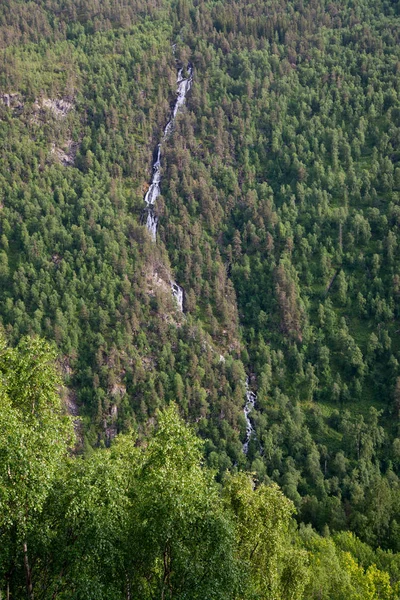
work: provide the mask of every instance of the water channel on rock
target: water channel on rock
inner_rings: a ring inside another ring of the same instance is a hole
[[[183,68],[179,68],[177,74],[177,88],[176,99],[174,103],[170,118],[164,130],[162,139],[154,151],[152,168],[153,172],[151,183],[144,199],[146,206],[144,210],[146,217],[146,226],[154,242],[156,241],[158,218],[155,212],[155,204],[157,199],[161,192],[160,186],[161,182],[161,175],[162,145],[172,133],[178,112],[185,104],[188,92],[190,91],[193,81],[193,65],[189,62],[186,69],[187,73],[187,77],[185,77]],[[249,414],[254,407],[256,399],[256,394],[249,389],[249,381],[247,378],[246,383],[246,402],[243,409],[246,421],[246,439],[243,445],[243,452],[247,454],[250,440],[254,430],[249,417]],[[183,290],[175,281],[171,280],[170,283],[172,293],[176,300],[179,309],[183,312]],[[173,48],[174,54],[176,45],[174,43]],[[220,358],[224,361],[222,354]]]
[[[249,389],[249,381],[247,377],[246,382],[246,403],[243,411],[245,416],[246,422],[246,439],[243,445],[243,452],[247,455],[249,443],[254,430],[249,417],[249,414],[252,410],[254,408],[255,402],[257,398],[256,394]]]
[[[153,173],[151,182],[148,190],[145,196],[144,200],[146,204],[145,213],[147,213],[146,226],[153,240],[156,240],[157,227],[158,219],[155,213],[155,204],[157,199],[161,192],[160,186],[161,180],[161,154],[162,144],[169,136],[173,130],[177,115],[179,111],[185,104],[187,95],[191,88],[193,80],[193,68],[190,62],[187,66],[188,77],[183,77],[183,68],[178,68],[177,79],[177,94],[171,114],[170,118],[165,128],[162,140],[157,146],[154,153],[152,167]]]
[[[162,144],[169,136],[172,133],[178,112],[185,104],[187,95],[191,88],[193,80],[193,68],[190,62],[187,66],[187,78],[183,74],[183,68],[179,68],[177,74],[177,92],[176,97],[170,118],[164,130],[162,141],[156,147],[153,157],[152,169],[153,173],[150,185],[144,199],[146,205],[144,211],[147,228],[154,242],[156,241],[158,218],[155,212],[155,204],[157,199],[161,192],[161,154]],[[183,289],[174,281],[170,282],[172,293],[176,300],[180,310],[183,311]],[[175,44],[173,48],[175,53]]]

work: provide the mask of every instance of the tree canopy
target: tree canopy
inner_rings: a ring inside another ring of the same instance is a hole
[[[0,320],[11,346],[2,350],[2,397],[1,462],[2,526],[7,538],[2,573],[11,586],[21,567],[34,579],[35,566],[23,548],[44,510],[68,446],[68,428],[55,397],[60,382],[50,387],[44,338],[56,348],[69,411],[80,414],[77,453],[86,457],[77,478],[83,485],[89,463],[100,478],[95,456],[113,457],[112,439],[134,433],[135,451],[149,443],[157,415],[173,402],[200,439],[204,466],[215,471],[218,484],[230,490],[226,473],[254,472],[261,506],[264,490],[273,506],[275,483],[295,507],[294,519],[305,526],[301,548],[328,556],[347,574],[348,590],[370,569],[372,591],[386,585],[372,569],[390,573],[390,586],[397,578],[378,557],[363,563],[356,551],[335,544],[342,532],[350,532],[374,553],[400,551],[400,441],[399,248],[398,240],[400,188],[399,5],[389,1],[204,0],[110,1],[81,0],[11,0],[0,7]],[[151,179],[152,158],[175,98],[177,69],[193,64],[193,86],[170,137],[163,143],[161,192],[155,208],[159,224],[157,242],[153,244],[142,221],[143,199]],[[146,593],[170,594],[173,570],[162,579],[164,538],[150,538],[148,565],[141,565],[129,587],[150,577]],[[223,530],[226,544],[237,535],[222,492],[214,490],[219,503],[209,531]],[[246,374],[258,398],[250,415],[254,432],[244,455]],[[275,582],[252,573],[253,594],[283,593],[280,569]],[[34,544],[73,543],[67,528],[60,543],[50,521]],[[196,537],[177,543],[181,573],[188,569],[184,552],[194,551]],[[184,289],[184,310],[181,314],[169,290],[172,279]],[[66,583],[44,580],[40,586],[60,595],[73,579]],[[326,586],[311,579],[303,593],[320,597]],[[126,564],[122,545],[109,565]],[[88,581],[95,576],[96,558],[87,559]],[[205,548],[219,556],[222,547],[203,539]],[[198,551],[199,572],[205,568],[207,551]],[[162,484],[144,477],[143,490]],[[172,513],[165,522],[181,535]],[[105,557],[105,543],[99,541],[96,552]],[[74,477],[65,465],[59,477]],[[308,536],[307,524],[323,538]],[[233,568],[232,581],[242,592]],[[267,560],[259,547],[259,564]],[[302,558],[293,550],[293,565]]]

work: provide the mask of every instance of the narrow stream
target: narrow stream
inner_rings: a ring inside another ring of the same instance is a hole
[[[145,211],[147,213],[146,226],[153,240],[156,240],[157,227],[158,219],[155,213],[155,204],[157,199],[161,192],[160,186],[161,180],[161,154],[162,144],[169,136],[172,133],[178,111],[185,105],[187,95],[191,88],[193,80],[193,68],[190,62],[187,66],[188,77],[183,77],[183,68],[178,68],[177,79],[177,94],[171,114],[170,118],[165,128],[162,140],[157,146],[154,153],[152,169],[153,173],[150,185],[144,199],[146,204]]]
[[[158,144],[156,153],[156,157],[153,163],[153,175],[150,186],[145,196],[146,209],[147,213],[146,226],[151,235],[153,241],[156,241],[156,236],[158,219],[154,211],[155,202],[160,193],[161,171],[161,144]]]
[[[249,389],[249,380],[247,377],[246,382],[246,403],[243,411],[245,416],[246,422],[246,439],[243,445],[243,451],[246,455],[248,452],[248,448],[251,437],[254,432],[254,429],[252,425],[249,417],[249,413],[251,412],[254,407],[256,399],[257,399],[256,394]]]
[[[177,115],[180,109],[185,105],[188,92],[190,91],[193,81],[193,65],[189,62],[186,69],[187,73],[187,78],[183,74],[183,68],[179,68],[177,74],[177,86],[176,99],[174,103],[170,118],[164,130],[162,139],[154,151],[152,168],[153,173],[150,185],[144,199],[146,205],[144,210],[146,215],[146,226],[154,242],[156,241],[158,218],[155,212],[155,204],[157,199],[161,192],[160,186],[161,182],[161,173],[162,145],[172,133]],[[246,421],[246,439],[243,445],[243,452],[247,455],[250,439],[254,432],[254,429],[249,418],[249,414],[254,407],[256,399],[256,394],[249,389],[249,381],[247,377],[246,382],[246,402],[243,410]],[[183,290],[175,281],[171,280],[170,283],[172,293],[176,300],[179,309],[183,312],[183,298],[184,294]],[[173,48],[174,54],[176,45],[174,43]]]
[[[177,74],[177,90],[176,97],[170,118],[164,130],[162,141],[157,146],[154,152],[152,168],[153,173],[150,185],[144,199],[146,205],[144,211],[146,218],[146,226],[154,242],[156,241],[158,218],[155,212],[155,204],[157,199],[161,192],[160,186],[161,182],[161,156],[162,145],[172,132],[178,112],[185,104],[187,95],[192,86],[193,78],[193,68],[191,63],[189,62],[186,69],[188,77],[184,77],[183,73],[184,69],[179,67]],[[174,281],[170,282],[173,297],[174,296],[180,310],[183,311],[183,289]],[[175,54],[175,44],[173,48]]]

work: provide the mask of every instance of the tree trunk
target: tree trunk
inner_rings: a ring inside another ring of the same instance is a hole
[[[27,543],[26,540],[23,544],[24,558],[24,566],[25,570],[26,584],[27,596],[29,600],[33,600],[34,597],[33,594],[32,576],[31,571],[29,564],[28,555]]]
[[[162,586],[161,596],[161,600],[165,600],[165,594],[168,587],[170,594],[170,598],[174,597],[173,596],[172,591],[172,587],[170,579],[171,573],[171,551],[169,542],[167,542],[163,555],[164,571]]]
[[[12,577],[13,571],[13,566],[6,574],[6,600],[10,600],[11,592],[10,588],[11,588],[10,582]]]

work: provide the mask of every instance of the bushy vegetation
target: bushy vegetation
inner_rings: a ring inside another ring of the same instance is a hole
[[[271,598],[292,600],[303,598],[395,599],[399,590],[398,557],[383,551],[375,552],[352,535],[343,533],[335,539],[319,536],[310,528],[297,529],[293,519],[294,505],[275,485],[255,484],[251,475],[244,473],[226,475],[220,485],[215,482],[215,475],[202,461],[202,442],[180,418],[175,404],[158,414],[158,421],[146,443],[140,445],[131,434],[119,435],[108,449],[97,449],[85,458],[67,455],[72,442],[71,417],[63,416],[61,400],[57,392],[59,379],[52,363],[54,352],[46,342],[23,340],[16,349],[9,349],[2,338],[0,369],[2,375],[0,401],[0,470],[1,534],[0,591],[9,598],[113,598],[194,598],[238,599]]]
[[[337,573],[347,571],[350,582],[363,574],[373,580],[375,567],[397,580],[384,558],[400,551],[400,446],[399,243],[400,195],[399,6],[386,0],[224,2],[180,0],[150,2],[12,1],[0,7],[1,102],[0,107],[0,319],[13,345],[27,334],[56,341],[70,405],[82,414],[80,452],[88,456],[93,448],[108,446],[116,433],[134,431],[139,446],[151,435],[156,412],[173,402],[203,441],[204,459],[222,485],[226,471],[251,470],[261,485],[278,485],[295,506],[302,546],[335,562]],[[153,244],[141,222],[144,194],[151,175],[151,157],[167,119],[175,91],[176,67],[190,60],[194,67],[194,85],[170,139],[164,144],[162,190],[156,209],[159,217],[158,242]],[[252,415],[255,430],[247,457],[242,453],[246,372],[258,396]],[[185,288],[184,315],[177,309],[168,286],[172,276]],[[325,570],[319,583],[307,583],[309,598],[326,592]],[[331,582],[331,597],[351,597]],[[170,46],[177,42],[175,58]]]

